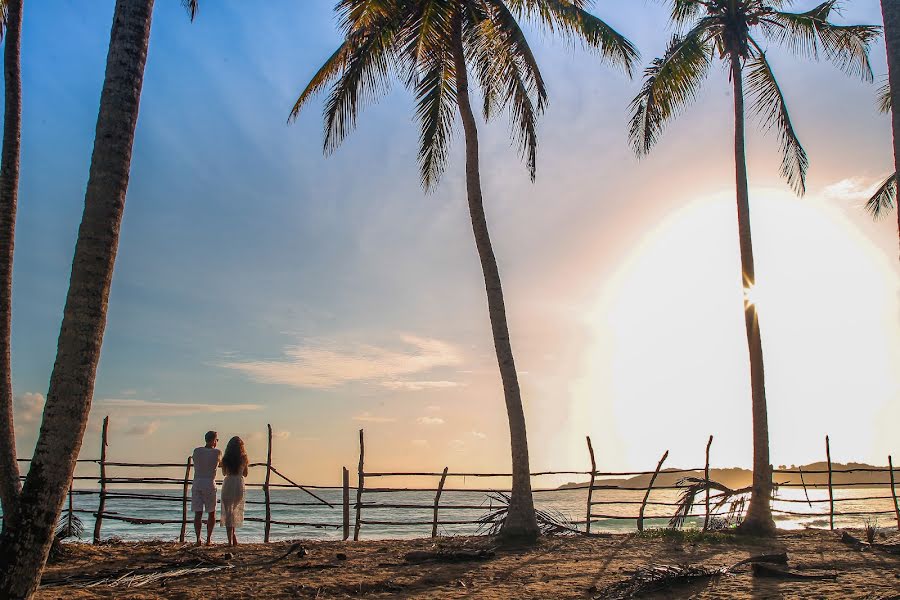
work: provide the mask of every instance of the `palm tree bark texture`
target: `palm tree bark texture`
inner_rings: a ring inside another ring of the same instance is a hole
[[[888,73],[891,97],[891,106],[900,106],[900,54],[900,0],[881,0],[881,6],[884,25],[884,31],[887,56]],[[895,165],[895,173],[900,172],[900,110],[891,110],[891,116]],[[900,205],[896,210],[898,222],[898,239],[900,239]]]
[[[14,512],[17,498],[21,488],[17,460],[13,415],[13,394],[11,370],[12,281],[15,231],[19,178],[21,138],[22,96],[20,56],[23,0],[7,0],[4,5],[6,9],[4,63],[5,99],[2,151],[0,151],[0,345],[0,442],[0,505],[5,516]]]
[[[109,291],[111,285],[128,182],[134,137],[149,41],[153,0],[117,0],[115,9],[83,216],[78,235],[56,357],[35,452],[17,507],[0,539],[0,598],[29,598],[37,587],[51,545],[54,528],[72,476],[88,418],[106,321]]]

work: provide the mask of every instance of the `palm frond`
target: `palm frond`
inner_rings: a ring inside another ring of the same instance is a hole
[[[886,179],[876,192],[867,202],[865,206],[866,210],[876,219],[883,217],[887,212],[893,208],[896,201],[897,193],[897,174],[893,173]]]
[[[195,18],[199,9],[199,0],[182,0],[182,4],[187,11],[190,17],[190,19],[192,22]]]
[[[704,36],[705,30],[702,26],[694,29],[684,36],[674,35],[664,56],[653,61],[645,71],[643,88],[630,104],[632,115],[630,121],[629,138],[638,156],[646,155],[656,142],[666,122],[673,118],[691,101],[695,99],[701,84],[710,66],[710,46]]]
[[[584,9],[585,3],[571,0],[504,0],[513,11],[539,21],[552,32],[557,33],[575,43],[581,43],[588,49],[596,51],[602,59],[617,67],[622,68],[630,78],[634,64],[639,58],[639,52],[630,41],[605,22]]]
[[[889,81],[887,81],[877,90],[877,105],[879,112],[888,113],[892,110],[892,98],[891,89]]]
[[[350,50],[350,41],[344,41],[340,46],[316,73],[307,85],[296,101],[287,120],[291,122],[296,120],[300,112],[309,100],[320,92],[329,84],[341,75],[346,66]]]
[[[795,190],[801,195],[805,193],[805,178],[808,165],[808,158],[796,135],[779,85],[763,52],[757,48],[757,52],[751,58],[746,67],[748,71],[747,79],[748,89],[753,102],[753,109],[766,128],[777,127],[782,156],[781,173]]]
[[[682,25],[691,21],[699,17],[707,8],[701,0],[671,0],[671,19],[674,24],[678,25]]]
[[[419,158],[423,186],[428,190],[437,183],[446,165],[450,141],[455,117],[456,103],[455,70],[452,57],[444,53],[429,56],[429,67],[416,82],[415,91],[417,102],[416,115],[421,127]]]
[[[870,83],[874,79],[868,53],[870,45],[880,35],[881,27],[865,25],[838,25],[828,22],[831,13],[836,11],[837,0],[828,0],[811,10],[803,13],[792,13],[775,10],[769,11],[760,23],[767,37],[804,57],[818,59],[821,54],[849,75],[857,76]]]

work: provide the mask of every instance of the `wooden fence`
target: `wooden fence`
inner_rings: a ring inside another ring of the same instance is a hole
[[[359,430],[359,456],[356,487],[350,487],[349,469],[342,468],[341,486],[300,485],[285,475],[272,462],[272,427],[268,424],[266,463],[251,463],[250,468],[265,468],[265,479],[263,484],[245,484],[249,488],[262,488],[264,500],[245,500],[249,504],[264,504],[264,518],[246,516],[245,521],[263,523],[265,543],[270,541],[272,525],[340,530],[343,538],[358,540],[364,525],[383,527],[430,527],[432,537],[438,537],[442,526],[469,526],[475,528],[485,523],[485,514],[502,509],[502,495],[510,491],[497,487],[447,487],[448,478],[511,478],[510,473],[450,472],[447,466],[440,472],[366,472],[365,467],[365,443],[363,430]],[[180,526],[179,540],[184,542],[189,523],[193,522],[188,510],[192,465],[190,456],[184,463],[134,463],[110,461],[107,457],[108,417],[102,423],[100,459],[80,459],[77,463],[93,463],[99,466],[99,479],[91,476],[74,476],[68,495],[68,519],[78,512],[94,516],[93,541],[101,541],[103,521],[113,520],[135,525],[170,524]],[[839,469],[831,468],[830,440],[826,437],[826,470],[783,469],[771,471],[776,488],[803,488],[805,498],[775,498],[778,502],[807,504],[809,508],[828,503],[827,512],[807,512],[772,508],[775,515],[828,518],[831,530],[836,516],[873,517],[892,515],[900,531],[900,505],[897,493],[892,457],[888,456],[888,468],[866,467]],[[590,471],[548,471],[531,473],[532,478],[563,475],[582,476],[590,480],[584,484],[567,486],[563,489],[533,489],[536,499],[543,494],[582,490],[586,492],[586,519],[568,522],[590,534],[592,525],[604,520],[633,521],[640,532],[648,519],[669,519],[669,515],[646,516],[647,508],[675,513],[679,502],[651,500],[652,493],[664,490],[686,490],[686,485],[680,483],[661,485],[656,483],[660,474],[710,479],[710,450],[713,439],[711,435],[706,447],[705,467],[692,469],[662,469],[669,452],[664,453],[653,471],[607,472],[597,470],[597,461],[589,436],[587,442]],[[106,508],[107,500],[140,500],[150,503],[181,503],[181,519],[160,519],[120,514]],[[340,521],[296,521],[275,519],[272,515],[272,506],[297,507],[317,507]],[[706,531],[713,518],[722,516],[727,509],[713,507],[723,496],[723,492],[710,493],[710,487],[705,486],[702,501],[695,504],[702,511],[690,513]],[[184,468],[184,477],[138,477],[109,475],[108,469],[161,469]],[[371,486],[371,480],[385,480],[393,477],[437,479],[436,488]],[[434,493],[433,502],[365,501],[366,497],[405,492]],[[841,502],[891,500],[892,511],[840,511]],[[835,498],[834,489],[857,487],[887,487],[890,494],[847,498]],[[873,482],[834,482],[835,476],[864,472],[888,474],[889,483]],[[273,499],[271,490],[276,488],[303,491],[312,501],[294,502]],[[445,502],[449,496],[473,493],[494,495],[489,503],[467,503]],[[135,486],[181,486],[180,496],[134,490]],[[413,517],[409,519],[379,518],[377,510],[401,515],[406,511],[429,512],[431,518]],[[72,496],[98,496],[97,510],[74,507]],[[341,491],[341,502],[330,502],[311,490]],[[481,513],[478,518],[442,517],[448,511],[477,511]],[[622,485],[622,477],[650,476],[647,485]],[[75,481],[97,481],[99,489],[74,489]],[[827,487],[828,498],[810,499],[808,490]],[[618,515],[628,506],[638,506],[637,515]],[[825,475],[828,483],[807,482],[805,478]],[[623,491],[635,493],[628,499],[617,498],[614,493]],[[799,474],[800,483],[789,481]],[[132,486],[125,491],[114,486]],[[355,492],[355,502],[351,502],[351,491]],[[643,495],[641,501],[635,498],[641,491]],[[779,482],[779,475],[789,480]]]

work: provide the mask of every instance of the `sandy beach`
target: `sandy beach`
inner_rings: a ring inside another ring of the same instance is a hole
[[[686,565],[710,568],[728,567],[757,554],[788,552],[788,565],[775,567],[790,572],[790,577],[769,577],[752,573],[750,566],[739,567],[731,574],[705,578],[632,597],[673,598],[900,598],[900,556],[874,548],[860,550],[841,542],[838,532],[810,530],[780,533],[775,540],[743,539],[721,534],[706,535],[648,533],[599,537],[544,537],[536,546],[526,549],[493,548],[491,538],[456,538],[359,542],[305,541],[241,545],[235,550],[223,545],[199,548],[168,542],[115,542],[102,545],[67,544],[61,557],[47,568],[37,599],[138,598],[204,599],[214,598],[347,598],[351,597],[446,598],[622,598],[622,585],[639,569],[657,565]],[[407,553],[438,552],[446,554],[483,550],[486,555],[459,562],[415,562],[407,559]],[[147,574],[201,568],[204,572],[188,572],[130,587],[122,576],[131,573],[146,578]],[[900,535],[893,531],[878,538],[881,543],[900,543]],[[103,577],[108,582],[85,587]]]

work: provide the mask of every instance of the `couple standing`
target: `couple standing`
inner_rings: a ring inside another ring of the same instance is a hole
[[[194,523],[196,538],[196,545],[200,545],[203,512],[208,513],[206,545],[210,545],[216,519],[217,490],[215,481],[216,469],[220,466],[224,477],[221,498],[221,523],[226,529],[229,545],[234,546],[238,545],[235,529],[243,525],[244,513],[245,478],[248,474],[249,461],[242,439],[236,436],[230,439],[223,454],[221,450],[217,449],[218,435],[216,431],[210,431],[205,434],[205,446],[194,449],[192,457],[194,472],[192,488],[192,510],[195,516]]]

